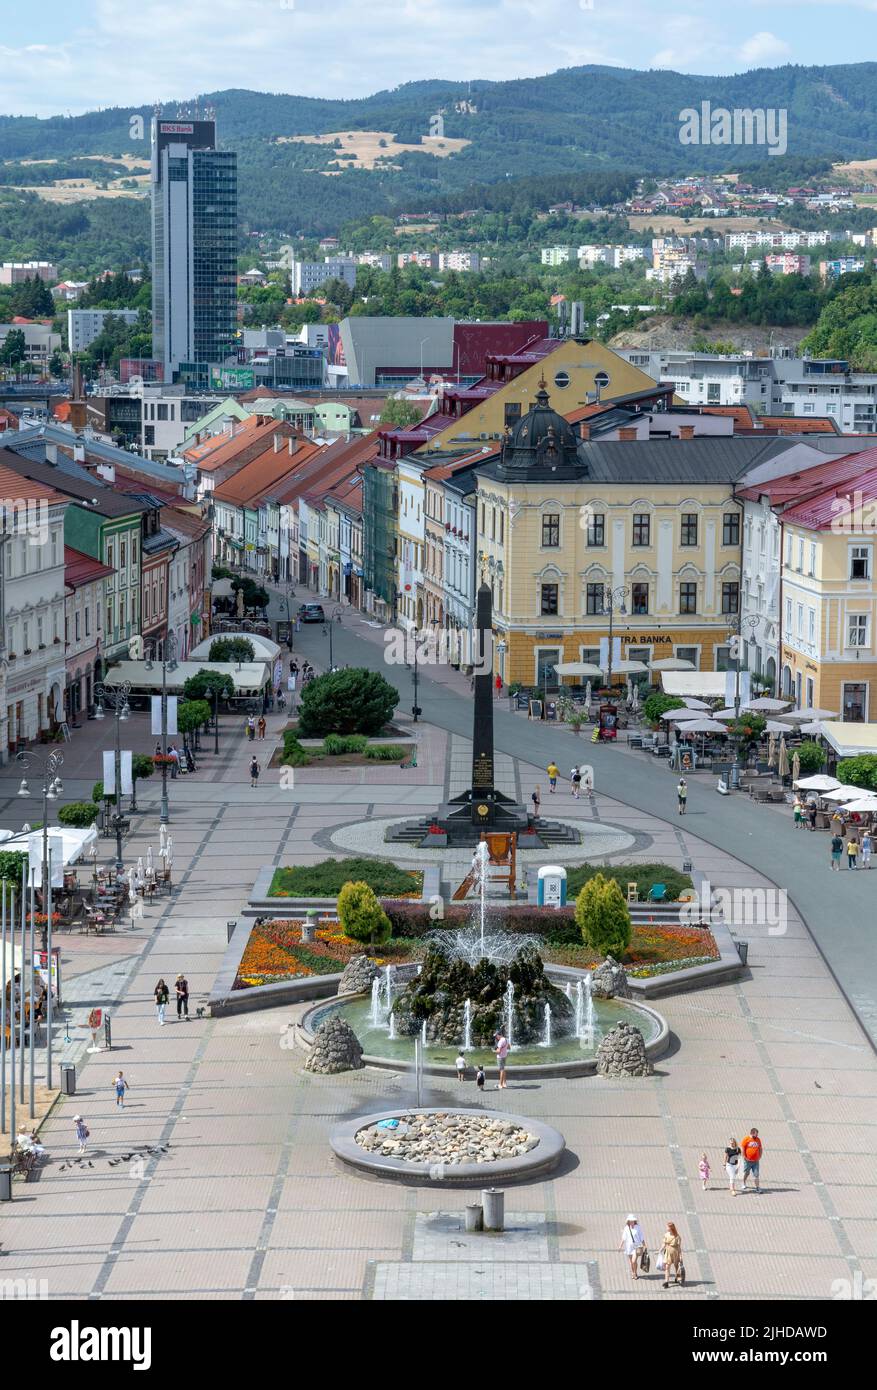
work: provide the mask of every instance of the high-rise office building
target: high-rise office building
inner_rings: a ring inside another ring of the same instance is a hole
[[[236,262],[237,184],[236,154],[216,148],[215,119],[166,119],[156,115],[151,128],[152,148],[153,356],[164,363],[166,381],[184,363],[222,363],[233,350],[236,328]]]

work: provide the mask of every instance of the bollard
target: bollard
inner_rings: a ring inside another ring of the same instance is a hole
[[[741,964],[745,966],[748,962],[748,956],[749,942],[745,940],[738,940],[736,942],[737,949]]]
[[[483,1210],[480,1204],[468,1204],[465,1209],[465,1230],[469,1232],[483,1231]]]
[[[233,935],[237,925],[237,919],[233,919],[231,920],[227,920],[226,924],[227,934],[227,943],[231,941]]]
[[[76,1071],[74,1063],[62,1062],[60,1066],[61,1076],[61,1089],[64,1094],[69,1095],[76,1095]]]
[[[13,1169],[10,1164],[0,1165],[0,1201],[12,1201],[12,1179]]]
[[[316,940],[316,936],[318,916],[316,909],[306,909],[306,918],[301,927],[301,939],[303,943],[311,943]]]
[[[504,1230],[504,1191],[492,1188],[482,1191],[483,1218],[485,1230],[500,1232]]]

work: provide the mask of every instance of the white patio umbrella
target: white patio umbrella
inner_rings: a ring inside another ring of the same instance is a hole
[[[747,702],[744,708],[753,712],[770,713],[777,713],[787,708],[791,701],[787,700],[780,700],[769,697],[764,697]]]
[[[767,764],[769,769],[774,769],[776,765],[777,747],[777,742],[776,735],[771,732],[769,737],[768,748],[768,755]]]
[[[846,784],[840,784],[835,787],[822,793],[824,799],[840,803],[863,798],[868,794],[865,789],[860,788]]]
[[[166,862],[168,867],[171,867],[173,863],[173,840],[171,835],[169,834],[167,839],[166,850]]]
[[[148,876],[154,872],[154,868],[153,851],[151,845],[147,847],[146,858],[146,871]]]
[[[690,721],[686,721],[683,725],[683,732],[687,734],[692,733],[714,733],[727,735],[727,730],[724,725],[715,720],[707,718],[700,718]]]
[[[144,876],[144,862],[142,857],[138,857],[136,868],[136,878],[142,880]]]
[[[562,662],[554,666],[555,675],[562,677],[598,678],[603,674],[600,667],[591,663],[581,662]]]
[[[639,689],[638,685],[633,685],[632,690],[631,701],[633,713],[634,712],[638,711],[640,702]]]
[[[129,883],[128,896],[129,904],[133,905],[137,900],[137,894],[135,886],[135,870],[133,866],[128,870],[128,885]]]
[[[779,778],[784,778],[790,774],[790,768],[788,754],[784,738],[781,737],[779,742],[778,755],[778,765],[777,770]]]
[[[622,676],[647,674],[649,669],[646,664],[635,660],[621,660],[617,662],[613,661],[611,667],[612,674],[615,676]],[[602,668],[608,673],[609,669],[609,664],[607,660],[606,666]]]
[[[812,736],[821,736],[823,732],[822,725],[819,721],[813,723],[800,725],[798,727],[799,733],[806,734]]]
[[[592,686],[590,678],[587,682],[585,692],[585,703],[589,708],[592,698]]]
[[[800,774],[800,757],[798,752],[796,749],[793,755],[791,772],[793,784]]]
[[[842,804],[842,809],[850,812],[861,813],[868,813],[872,814],[877,812],[877,795],[865,795],[857,799]]]
[[[700,711],[709,711],[711,707],[707,702],[695,697],[683,697],[685,706],[690,709]]]
[[[694,663],[688,660],[676,657],[668,657],[650,661],[650,669],[656,671],[675,672],[696,670]]]
[[[720,720],[734,720],[737,716],[736,712],[732,707],[728,707],[712,712],[709,717]],[[741,713],[743,712],[741,707]]]
[[[159,855],[163,854],[168,836],[167,826],[161,822],[159,830]]]
[[[838,717],[837,712],[816,708],[807,708],[809,709],[791,710],[779,716],[783,722],[795,724],[804,724],[823,719],[834,719]]]
[[[784,735],[789,732],[788,727],[774,720],[766,720],[765,728],[765,732],[772,736],[777,735]]]
[[[795,782],[796,787],[821,793],[825,793],[835,789],[841,785],[837,779],[825,774],[815,774],[804,778],[800,778]]]
[[[704,717],[701,711],[684,708],[676,708],[664,712],[659,717],[661,721],[685,723],[690,720],[699,719]]]

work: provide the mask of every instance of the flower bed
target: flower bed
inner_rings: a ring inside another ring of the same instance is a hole
[[[633,978],[646,978],[716,961],[720,958],[719,948],[709,928],[689,927],[649,923],[639,924],[632,925],[630,946],[624,957],[623,963],[629,976]],[[589,970],[600,964],[600,958],[589,948],[583,945],[547,946],[542,952],[545,962]]]
[[[294,978],[341,972],[353,956],[364,953],[363,944],[346,937],[335,922],[317,928],[315,940],[306,944],[301,941],[302,920],[278,920],[254,924],[239,966],[234,985],[235,989],[257,986]],[[388,943],[375,958],[377,964],[385,964],[389,961],[399,962],[409,957],[404,944]]]

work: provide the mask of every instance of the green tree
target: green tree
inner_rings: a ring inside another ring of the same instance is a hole
[[[213,662],[230,662],[234,661],[251,662],[255,659],[255,649],[253,644],[249,639],[240,637],[231,638],[219,637],[213,640],[210,647],[208,659]]]
[[[88,828],[95,822],[98,813],[93,801],[91,802],[75,802],[61,807],[58,812],[58,820],[60,824],[78,828]]]
[[[759,714],[743,712],[739,719],[730,721],[728,726],[730,735],[739,739],[745,747],[760,740],[766,729],[766,719]]]
[[[340,891],[337,898],[337,910],[339,921],[345,934],[355,940],[368,943],[371,950],[378,944],[389,939],[391,932],[391,923],[371,887],[363,881],[347,882]]]
[[[233,678],[229,675],[202,669],[185,681],[182,692],[184,700],[206,700],[212,703],[216,690],[221,701],[233,698],[235,691]]]
[[[845,784],[856,786],[868,791],[877,791],[877,755],[869,754],[841,760],[837,767],[837,777]]]
[[[302,692],[299,710],[299,733],[306,737],[322,737],[333,732],[342,734],[357,733],[377,735],[391,718],[399,699],[399,692],[379,673],[361,667],[323,674],[306,685]]]
[[[826,762],[826,752],[820,744],[812,740],[803,741],[797,750],[799,763],[802,774],[809,775],[819,772]]]
[[[387,398],[379,418],[381,423],[404,427],[417,423],[421,417],[421,411],[413,402],[391,398]]]
[[[197,699],[193,700],[184,700],[178,705],[177,718],[180,734],[190,734],[203,727],[210,721],[212,711],[210,703],[205,699]]]
[[[642,704],[642,717],[650,724],[654,726],[659,723],[663,714],[671,710],[685,707],[685,700],[660,693],[651,694]]]
[[[132,781],[149,779],[153,774],[155,770],[153,760],[151,755],[143,754],[134,754],[132,758]]]
[[[620,961],[630,945],[631,929],[630,913],[619,886],[615,880],[597,873],[583,886],[576,899],[575,920],[580,929],[584,944],[603,956],[610,954]]]
[[[20,329],[11,329],[7,334],[0,348],[0,363],[7,366],[16,367],[25,359],[26,351],[26,341],[24,332]]]

